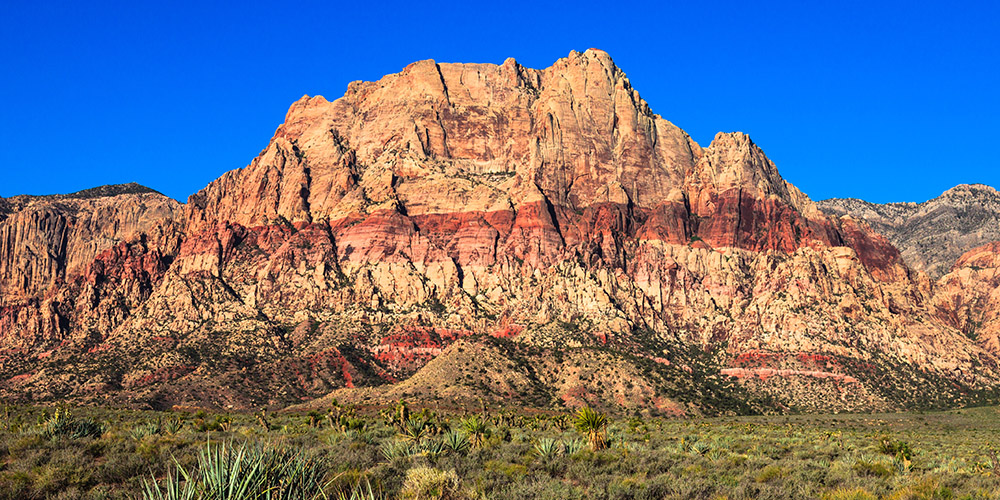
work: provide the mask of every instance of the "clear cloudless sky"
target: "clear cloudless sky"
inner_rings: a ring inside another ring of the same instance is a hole
[[[530,67],[543,68],[572,51],[595,47],[608,51],[656,113],[685,129],[703,146],[719,131],[745,131],[763,148],[785,177],[813,198],[856,197],[878,202],[927,200],[956,184],[978,182],[1000,187],[1000,20],[1000,2],[889,1],[767,2],[736,1],[578,2],[273,2],[42,2],[3,1],[0,11],[0,196],[69,192],[103,184],[137,181],[182,201],[227,170],[243,167],[265,146],[291,103],[304,94],[338,98],[352,80],[375,80],[416,60],[500,63],[509,56]]]

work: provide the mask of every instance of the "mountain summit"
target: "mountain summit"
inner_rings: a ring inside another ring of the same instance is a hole
[[[353,82],[339,100],[305,96],[292,106],[266,149],[245,168],[228,172],[191,197],[181,210],[152,192],[102,198],[100,234],[114,233],[102,240],[83,235],[92,251],[72,261],[56,256],[46,271],[25,273],[23,264],[0,270],[4,293],[0,392],[10,398],[61,399],[168,407],[175,404],[244,407],[291,404],[327,397],[378,404],[397,399],[465,404],[482,399],[539,407],[591,405],[678,414],[783,410],[857,410],[957,405],[974,399],[998,386],[997,355],[929,305],[935,287],[909,268],[892,244],[856,218],[830,216],[783,178],[761,149],[742,133],[721,133],[705,148],[651,110],[607,52],[572,52],[544,70],[525,68],[511,58],[500,65],[417,62],[376,82]],[[0,223],[5,262],[21,262],[60,238],[79,238],[48,224],[49,214],[82,213],[50,202],[21,210]],[[135,197],[155,198],[164,208],[134,215]],[[133,233],[117,234],[118,220],[141,221]]]

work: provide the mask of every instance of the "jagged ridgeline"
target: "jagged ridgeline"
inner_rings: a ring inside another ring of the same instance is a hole
[[[720,133],[705,147],[652,111],[606,52],[571,53],[544,70],[525,68],[511,58],[500,65],[417,62],[376,82],[353,82],[338,100],[307,96],[294,103],[265,150],[246,167],[226,173],[181,204],[139,187],[101,190],[100,195],[6,199],[0,229],[0,333],[0,394],[11,399],[125,404],[163,408],[175,405],[244,408],[337,400],[383,404],[400,399],[459,408],[483,401],[541,408],[591,406],[674,415],[784,411],[866,410],[960,405],[990,399],[998,384],[997,345],[986,320],[970,335],[968,318],[946,309],[957,302],[969,312],[988,300],[989,249],[974,259],[978,270],[938,285],[908,266],[894,245],[858,218],[825,215],[806,195],[784,180],[764,153],[743,133]]]

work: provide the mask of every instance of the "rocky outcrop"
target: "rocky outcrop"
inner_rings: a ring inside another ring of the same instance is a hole
[[[163,218],[183,222],[183,240],[166,237],[172,231],[146,230],[147,237],[107,246],[84,270],[63,272],[64,282],[45,288],[44,295],[84,297],[98,282],[111,284],[87,304],[104,315],[66,309],[64,343],[57,349],[21,335],[18,354],[0,361],[0,392],[11,397],[70,397],[162,406],[189,404],[239,407],[289,404],[333,393],[345,400],[479,398],[542,406],[596,404],[677,414],[790,408],[831,410],[958,404],[997,385],[997,357],[931,308],[931,282],[908,268],[894,246],[859,219],[824,215],[807,196],[785,181],[765,154],[743,133],[720,134],[705,148],[651,110],[604,51],[572,53],[544,70],[528,69],[509,59],[501,65],[417,62],[377,82],[352,82],[343,98],[305,97],[294,103],[266,149],[245,168],[228,172],[189,198],[182,217]],[[820,366],[802,353],[834,360]]]
[[[854,199],[831,199],[818,202],[818,206],[825,212],[835,216],[847,215],[865,221],[899,248],[907,264],[916,270],[925,272],[933,279],[937,279],[948,273],[955,262],[963,253],[981,245],[1000,239],[1000,194],[992,187],[980,184],[956,186],[934,199],[921,203],[898,203],[876,204]]]
[[[968,337],[995,355],[1000,355],[1000,242],[994,242],[971,250],[958,259],[951,272],[943,277],[937,284],[933,302],[938,316],[941,320],[965,333]]]
[[[117,323],[129,315],[129,307],[143,302],[168,266],[180,243],[183,218],[181,204],[142,186],[131,184],[96,188],[68,195],[42,196],[19,196],[3,200],[6,208],[0,218],[0,294],[0,334],[5,346],[23,348],[62,341],[67,335],[88,335],[91,331],[109,333]]]

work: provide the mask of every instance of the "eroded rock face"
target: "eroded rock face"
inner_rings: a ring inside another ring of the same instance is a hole
[[[981,346],[995,355],[1000,355],[1000,242],[994,242],[969,251],[957,260],[950,273],[941,278],[937,284],[933,302],[938,317],[943,321],[960,330]]]
[[[992,187],[980,184],[956,186],[934,199],[921,203],[898,203],[876,204],[854,199],[831,199],[818,202],[819,207],[827,213],[838,216],[847,215],[866,221],[878,232],[885,235],[901,252],[908,265],[914,269],[926,273],[933,279],[938,279],[950,271],[957,259],[966,252],[974,248],[1000,239],[1000,194]]]
[[[68,336],[87,335],[92,331],[108,333],[129,314],[129,309],[144,300],[167,268],[181,241],[183,222],[182,204],[146,188],[132,184],[97,188],[69,195],[47,196],[19,196],[4,200],[5,210],[0,219],[0,306],[5,312],[0,317],[0,335],[6,348],[24,348],[61,341]]]
[[[500,65],[417,62],[376,82],[353,82],[342,99],[303,98],[295,102],[267,148],[246,168],[228,172],[188,199],[182,239],[171,247],[152,235],[123,246],[118,241],[44,294],[86,297],[87,282],[115,284],[100,297],[117,297],[123,308],[105,307],[97,318],[69,310],[68,332],[88,331],[54,350],[29,339],[17,344],[34,361],[2,364],[3,394],[93,399],[97,387],[111,399],[152,405],[193,404],[248,406],[300,402],[335,391],[339,399],[485,398],[539,405],[598,404],[679,414],[762,409],[764,395],[786,408],[821,409],[895,408],[920,403],[925,395],[937,404],[967,388],[984,389],[997,385],[997,354],[966,337],[930,303],[933,288],[926,278],[909,270],[895,247],[861,221],[824,215],[808,197],[782,179],[775,166],[744,133],[720,134],[705,148],[651,110],[604,51],[573,52],[545,70],[526,69],[510,59]],[[2,321],[17,322],[17,311],[4,311]],[[941,393],[912,392],[915,383]],[[822,366],[803,354],[829,357]]]

